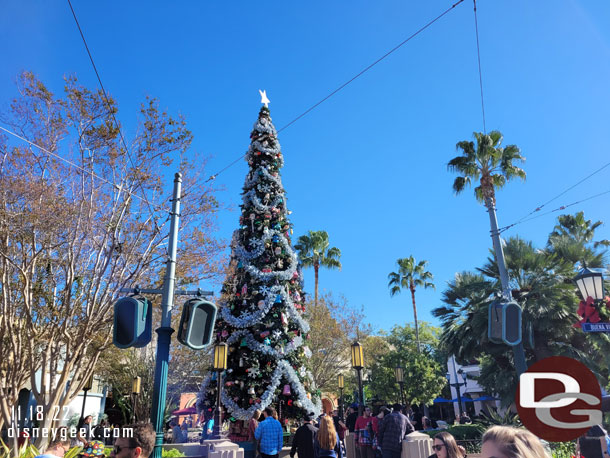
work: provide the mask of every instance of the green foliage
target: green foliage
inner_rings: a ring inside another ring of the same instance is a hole
[[[503,416],[494,410],[487,412],[482,411],[480,415],[480,419],[476,421],[476,424],[479,424],[485,428],[488,428],[495,425],[505,425],[517,427],[523,427],[518,414],[514,413],[507,409]]]
[[[10,457],[19,458],[33,458],[40,454],[39,450],[32,444],[25,442],[23,446],[18,449],[17,455],[13,454],[12,450],[0,439],[0,458],[12,458]]]
[[[422,331],[421,336],[426,344],[420,353],[417,350],[415,332],[412,326],[395,326],[385,340],[390,349],[374,360],[370,367],[370,390],[373,395],[389,402],[400,402],[400,391],[399,386],[395,381],[395,368],[400,365],[404,368],[404,388],[406,401],[412,403],[423,403],[428,404],[439,395],[446,384],[443,367],[435,360],[433,353],[437,349],[439,329],[422,322]]]
[[[183,453],[178,450],[173,448],[168,450],[164,449],[162,451],[162,458],[177,458],[187,456]]]
[[[607,379],[610,339],[605,335],[586,335],[572,325],[580,320],[576,312],[580,299],[572,282],[576,258],[568,258],[556,244],[559,239],[565,243],[567,237],[575,244],[587,244],[593,250],[602,248],[603,244],[596,245],[590,232],[598,224],[586,221],[582,215],[572,218],[562,215],[549,238],[549,243],[545,249],[539,249],[531,242],[518,237],[512,237],[507,240],[504,248],[507,266],[511,280],[512,296],[523,308],[523,336],[527,359],[531,363],[553,355],[562,355],[580,360],[595,372],[605,385]],[[499,394],[505,406],[513,402],[517,381],[512,352],[508,346],[491,343],[487,337],[488,307],[501,289],[498,269],[492,251],[487,262],[475,271],[458,273],[443,294],[443,305],[433,310],[432,314],[441,320],[443,332],[441,339],[442,351],[455,354],[459,361],[479,360],[481,371],[477,382],[489,392]],[[591,251],[592,255],[604,254],[600,251]]]
[[[565,442],[552,442],[548,443],[553,458],[572,458],[575,454],[575,447],[576,445],[574,441],[567,441]]]

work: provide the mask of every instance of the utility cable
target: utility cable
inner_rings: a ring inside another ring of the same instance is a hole
[[[538,212],[542,210],[545,206],[554,201],[576,187],[592,177],[606,168],[610,166],[610,161],[596,170],[577,182],[533,210],[515,222],[507,226],[500,228],[499,231],[501,232],[522,222],[532,218],[528,218],[533,214]]]
[[[476,40],[477,50],[478,66],[480,87],[481,101],[482,114],[484,134],[486,134],[486,123],[484,103],[483,89],[482,76],[481,62],[480,53],[479,34],[478,27],[477,13],[476,0],[473,0],[474,6],[474,16],[475,24]]]
[[[457,6],[465,0],[459,0],[450,7],[435,18],[430,21],[410,36],[372,63],[350,79],[341,85],[325,97],[313,105],[277,131],[278,133],[284,130],[326,101],[336,94],[376,65],[408,42],[433,24],[451,11]],[[218,172],[210,176],[205,182],[214,180],[218,175],[226,170],[246,156],[247,152]]]
[[[110,113],[117,128],[122,143],[132,167],[137,169],[126,143],[121,129],[110,103],[109,98],[105,89],[98,71],[92,56],[72,5],[71,0],[67,0],[76,24],[83,42],[92,65]],[[141,182],[138,182],[137,185],[142,191],[146,203],[151,213],[152,220],[159,235],[161,232],[154,215],[154,211],[146,195],[146,193]],[[165,251],[169,257],[169,252],[166,246]]]
[[[538,218],[558,211],[562,211],[569,207],[582,203],[587,201],[601,196],[610,193],[610,190],[602,192],[569,204],[561,206],[555,209],[539,214],[535,216],[524,219],[504,227],[498,229],[498,233],[501,233],[515,226]]]

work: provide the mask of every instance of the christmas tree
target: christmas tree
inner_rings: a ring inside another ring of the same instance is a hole
[[[263,106],[251,134],[251,143],[246,156],[249,167],[242,194],[240,227],[233,235],[229,270],[222,289],[219,315],[215,329],[215,343],[224,342],[229,346],[227,370],[223,374],[222,407],[235,419],[248,420],[254,411],[272,405],[281,413],[282,418],[296,418],[311,412],[317,414],[321,411],[319,394],[310,394],[316,392],[312,376],[303,362],[312,355],[306,344],[309,325],[303,318],[304,302],[302,279],[297,257],[291,245],[292,230],[288,217],[285,194],[280,175],[283,159],[275,128],[272,122],[268,107]],[[198,400],[199,411],[215,405],[216,383],[211,383],[216,373],[204,378]]]

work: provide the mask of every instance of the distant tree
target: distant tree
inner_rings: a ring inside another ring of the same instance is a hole
[[[397,272],[391,272],[388,276],[390,292],[391,296],[398,294],[404,289],[408,289],[411,293],[412,302],[414,315],[415,331],[417,346],[417,351],[420,351],[420,344],[417,311],[415,296],[415,292],[417,288],[421,288],[426,289],[435,287],[431,280],[433,279],[433,275],[426,270],[427,261],[422,260],[418,264],[412,255],[407,258],[401,258],[397,260],[398,268]]]
[[[606,240],[595,241],[594,238],[596,229],[602,225],[601,221],[594,222],[585,219],[584,212],[581,211],[573,215],[568,214],[559,216],[558,222],[549,236],[547,244],[547,249],[558,255],[563,259],[578,267],[602,267],[604,262],[605,249],[610,246],[610,241]]]
[[[121,288],[161,282],[166,258],[167,215],[171,193],[167,170],[173,163],[184,175],[179,258],[177,273],[180,280],[195,283],[204,278],[215,278],[221,270],[222,244],[213,237],[215,214],[219,207],[212,188],[190,171],[203,170],[206,160],[196,158],[197,166],[184,158],[193,138],[183,119],[172,117],[162,110],[155,99],[147,99],[140,109],[140,121],[129,144],[129,157],[111,115],[117,113],[116,103],[111,99],[109,109],[100,91],[92,91],[80,85],[75,77],[66,78],[63,96],[56,96],[30,72],[24,72],[19,79],[19,96],[13,100],[2,122],[21,136],[45,148],[48,154],[22,142],[10,143],[4,136],[0,141],[0,300],[3,308],[0,314],[0,422],[10,422],[10,411],[25,377],[29,378],[35,400],[46,412],[41,428],[53,427],[51,408],[62,408],[77,396],[94,370],[101,355],[110,345],[113,304]],[[69,160],[73,165],[60,160],[56,156]]]
[[[353,383],[353,372],[351,368],[350,347],[354,340],[360,338],[366,341],[366,337],[371,333],[370,327],[363,322],[365,316],[356,309],[351,308],[343,297],[337,299],[329,293],[322,296],[317,304],[313,301],[307,302],[305,315],[310,325],[308,345],[312,353],[311,357],[308,361],[308,366],[313,375],[316,386],[322,391],[338,393],[337,378],[340,372],[344,374],[347,386]],[[371,354],[365,346],[365,358],[370,358]]]
[[[294,247],[298,252],[298,256],[302,266],[306,268],[313,267],[315,276],[315,290],[314,303],[317,304],[318,298],[318,289],[319,267],[325,267],[331,269],[341,269],[341,264],[339,260],[341,256],[341,251],[335,247],[330,247],[329,238],[326,231],[309,231],[307,235],[300,236]]]
[[[395,382],[395,368],[400,365],[404,370],[404,392],[406,402],[418,404],[422,403],[428,404],[438,397],[446,383],[444,367],[435,359],[434,354],[437,350],[440,329],[430,326],[424,322],[421,331],[421,338],[424,344],[418,352],[415,329],[409,325],[401,326],[395,326],[389,334],[381,337],[385,342],[386,351],[378,357],[372,360],[367,370],[370,374],[370,391],[378,397],[388,402],[401,402],[399,385]]]

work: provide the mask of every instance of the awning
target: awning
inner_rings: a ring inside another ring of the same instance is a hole
[[[172,412],[172,415],[190,415],[197,414],[197,410],[195,406],[187,408],[177,410]]]
[[[453,401],[440,397],[436,397],[438,398],[434,399],[433,403],[450,403]]]
[[[486,395],[483,396],[473,400],[474,401],[492,401],[499,400],[501,399],[492,396]]]
[[[461,401],[463,402],[474,402],[474,400],[470,398],[465,397],[461,397]],[[451,402],[459,402],[460,400],[457,398],[455,398],[450,401]]]

